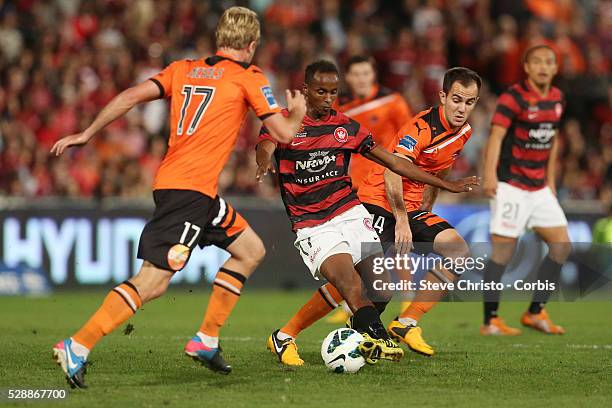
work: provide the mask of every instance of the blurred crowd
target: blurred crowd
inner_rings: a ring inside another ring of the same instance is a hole
[[[51,157],[48,150],[58,138],[84,129],[107,102],[120,91],[155,74],[174,59],[202,57],[214,53],[214,28],[222,10],[232,5],[247,5],[262,16],[262,40],[254,62],[265,70],[278,97],[284,88],[300,88],[305,64],[322,57],[333,59],[341,66],[353,54],[370,54],[377,59],[380,83],[402,93],[415,113],[436,101],[442,75],[447,68],[462,64],[479,72],[486,83],[471,124],[476,131],[454,170],[456,176],[477,173],[498,93],[522,77],[521,53],[530,45],[547,42],[560,55],[560,73],[555,83],[565,92],[568,103],[560,135],[562,143],[558,168],[558,191],[561,199],[612,199],[612,88],[610,77],[612,54],[612,0],[285,0],[217,1],[191,0],[0,0],[0,194],[30,197],[49,196],[91,197],[148,197],[155,171],[164,155],[168,130],[166,101],[156,101],[139,107],[101,132],[89,145],[59,157]],[[271,180],[259,186],[255,181],[254,145],[260,123],[250,115],[241,132],[236,151],[219,181],[222,194],[275,197],[275,186]]]

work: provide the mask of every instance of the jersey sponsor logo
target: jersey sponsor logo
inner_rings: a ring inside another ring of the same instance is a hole
[[[339,127],[334,130],[334,137],[338,142],[343,143],[347,142],[349,137],[348,134],[347,130],[343,127]]]
[[[185,265],[189,257],[190,252],[190,248],[188,246],[181,244],[176,244],[169,249],[167,256],[167,260],[170,267],[174,270],[178,270],[182,269]]]
[[[308,177],[297,177],[294,179],[296,184],[304,185],[316,183],[329,178],[340,177],[341,175],[340,171],[336,170],[331,170],[320,174],[315,175]]]
[[[554,128],[553,124],[549,123],[541,123],[539,129],[529,129],[529,138],[535,140],[541,144],[546,144],[550,142],[551,138],[555,135],[556,131]]]
[[[296,140],[292,141],[291,146],[297,146],[307,142],[308,141],[302,140],[304,141],[294,141]]]
[[[279,106],[276,101],[273,93],[271,87],[267,85],[260,88],[262,93],[264,96],[270,109],[274,109],[279,107],[277,106]]]
[[[407,149],[408,151],[413,152],[414,148],[417,144],[417,140],[412,137],[408,135],[404,135],[401,140],[400,139],[399,145]]]
[[[296,170],[305,170],[312,173],[317,173],[323,171],[328,165],[328,164],[336,161],[336,155],[329,155],[328,151],[309,152],[310,157],[306,160],[296,160]]]

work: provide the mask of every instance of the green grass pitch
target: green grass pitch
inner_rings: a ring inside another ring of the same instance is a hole
[[[299,350],[307,365],[294,370],[282,367],[266,349],[266,339],[271,331],[281,326],[309,296],[310,292],[277,292],[247,289],[222,333],[223,353],[235,370],[228,377],[215,374],[182,355],[182,347],[200,324],[209,292],[174,289],[165,296],[147,305],[130,321],[135,329],[127,336],[123,327],[100,342],[89,358],[93,362],[86,377],[90,389],[70,391],[67,400],[55,402],[37,402],[34,406],[89,407],[99,406],[172,407],[248,407],[252,406],[379,407],[387,405],[407,407],[449,406],[576,407],[612,406],[612,334],[610,313],[612,302],[554,303],[549,308],[551,315],[568,330],[565,336],[552,337],[529,331],[515,338],[483,338],[478,333],[482,306],[478,303],[442,303],[421,321],[425,337],[438,351],[432,359],[408,352],[401,363],[381,362],[375,366],[366,366],[356,375],[336,375],[325,369],[319,354],[320,344],[325,335],[335,327],[321,321],[304,332],[298,340]],[[105,292],[58,293],[47,298],[0,298],[0,388],[68,388],[60,369],[51,361],[51,347],[57,341],[73,333],[101,302]],[[516,325],[525,304],[508,302],[502,305],[502,314],[508,322]],[[387,323],[399,306],[391,304],[384,318]]]

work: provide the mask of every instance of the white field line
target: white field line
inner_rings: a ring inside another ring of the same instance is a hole
[[[567,344],[565,345],[567,348],[578,349],[589,349],[600,350],[598,349],[607,350],[612,350],[612,344]],[[517,348],[540,348],[543,346],[540,344],[531,344],[515,343],[510,346]]]

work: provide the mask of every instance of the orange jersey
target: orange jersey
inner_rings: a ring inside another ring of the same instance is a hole
[[[170,98],[171,108],[171,122],[167,153],[159,168],[154,183],[154,189],[176,189],[197,191],[211,197],[217,196],[218,177],[227,161],[236,141],[238,133],[249,107],[252,107],[260,119],[280,111],[268,81],[261,70],[257,66],[231,60],[219,53],[206,59],[175,61],[151,79],[160,89],[160,97]]]
[[[434,107],[419,113],[401,128],[395,138],[395,152],[405,155],[423,170],[434,175],[440,171],[450,167],[462,150],[472,133],[471,126],[467,123],[458,128],[450,128],[444,116],[442,107]],[[362,202],[376,205],[391,211],[386,195],[384,179],[385,168],[380,165],[368,175],[358,192],[358,196]],[[422,202],[425,184],[402,177],[404,199],[406,210],[411,211],[419,209]]]
[[[407,104],[401,95],[385,88],[375,86],[371,95],[366,98],[339,97],[338,110],[355,120],[371,131],[375,142],[388,150],[392,150],[396,134],[402,126],[412,115]],[[354,188],[358,188],[371,170],[370,169],[381,166],[360,155],[352,155],[349,172]]]

